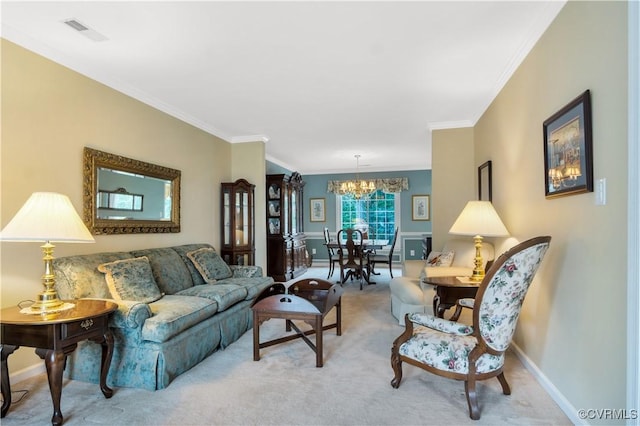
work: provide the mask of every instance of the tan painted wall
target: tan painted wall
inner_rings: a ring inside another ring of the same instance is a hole
[[[521,241],[537,235],[553,236],[551,247],[526,299],[516,337],[516,343],[575,408],[625,408],[626,309],[627,109],[627,15],[625,2],[576,2],[570,1],[475,126],[475,166],[491,158],[493,170],[493,203],[514,238]],[[545,199],[542,122],[587,89],[591,89],[593,117],[594,176],[607,179],[607,206],[596,206],[594,192],[549,200]]]
[[[232,159],[232,145],[183,122],[7,41],[2,39],[1,184],[1,224],[3,228],[34,191],[53,191],[67,194],[80,214],[82,207],[82,148],[86,146],[140,160],[182,170],[181,217],[182,232],[173,234],[152,234],[96,236],[96,244],[58,244],[55,251],[56,256],[96,252],[167,246],[193,242],[209,242],[219,249],[220,239],[220,183],[233,177],[236,173]],[[40,278],[43,272],[42,257],[38,243],[1,243],[1,307],[8,307],[26,299],[33,299],[41,289]],[[259,149],[255,144],[242,144],[235,148],[243,152],[243,156],[251,158],[252,170],[264,176],[264,148]],[[10,358],[11,373],[40,362],[30,348],[22,348]],[[255,192],[263,193],[264,184]]]
[[[433,200],[431,200],[433,217],[432,227],[433,251],[440,251],[449,237],[448,231],[468,201],[477,199],[477,192],[474,179],[476,168],[474,157],[473,128],[458,128],[456,129],[434,130],[432,134],[432,192]]]
[[[256,185],[255,194],[255,208],[254,212],[255,234],[255,261],[257,265],[266,265],[266,194],[265,190],[266,186],[266,171],[265,152],[266,148],[264,142],[249,142],[251,143],[232,144],[232,162],[233,174],[232,181],[243,178]]]

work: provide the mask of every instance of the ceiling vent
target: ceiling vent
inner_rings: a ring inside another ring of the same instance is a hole
[[[108,40],[109,39],[105,36],[92,29],[75,18],[70,18],[63,21],[62,22],[79,33],[88,38],[96,42]]]

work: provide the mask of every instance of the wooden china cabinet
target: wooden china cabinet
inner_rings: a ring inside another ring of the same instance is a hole
[[[221,256],[228,265],[254,265],[255,261],[254,218],[254,192],[255,186],[244,179],[240,179],[234,182],[223,183],[221,192],[222,204]]]
[[[295,172],[290,175],[282,174],[266,175],[266,186],[267,192],[266,196],[267,238],[267,275],[273,277],[277,281],[286,281],[297,277],[307,271],[306,260],[306,243],[303,228],[303,188],[305,184],[300,173]]]

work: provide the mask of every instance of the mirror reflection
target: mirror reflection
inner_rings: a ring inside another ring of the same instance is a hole
[[[103,219],[131,219],[154,220],[171,220],[171,181],[112,169],[104,167],[98,167],[98,178],[97,217]]]
[[[180,232],[179,198],[180,194],[180,171],[111,154],[85,147],[84,158],[84,184],[85,188],[84,209],[85,222],[94,234]]]
[[[107,191],[99,190],[97,199],[98,217],[101,218],[109,218],[108,214],[105,210],[109,209],[113,210],[130,211],[143,211],[143,195],[128,193],[125,188],[119,188],[115,191]]]

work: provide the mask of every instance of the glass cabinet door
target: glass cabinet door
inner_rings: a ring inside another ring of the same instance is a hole
[[[284,190],[283,189],[284,194],[282,202],[283,206],[282,207],[282,227],[281,231],[283,235],[289,234],[290,230],[289,219],[290,215],[289,214],[289,202],[288,189],[285,185]]]
[[[223,191],[223,246],[227,246],[231,244],[231,226],[230,195],[229,191]]]
[[[295,235],[298,231],[297,230],[297,222],[298,218],[297,211],[297,193],[294,187],[291,190],[291,233]]]
[[[221,238],[222,242],[221,255],[227,264],[236,265],[254,265],[254,259],[254,201],[254,186],[242,178],[234,183],[222,183],[222,227]]]
[[[235,208],[236,237],[236,246],[245,246],[249,245],[249,194],[245,191],[240,191],[236,193]]]

